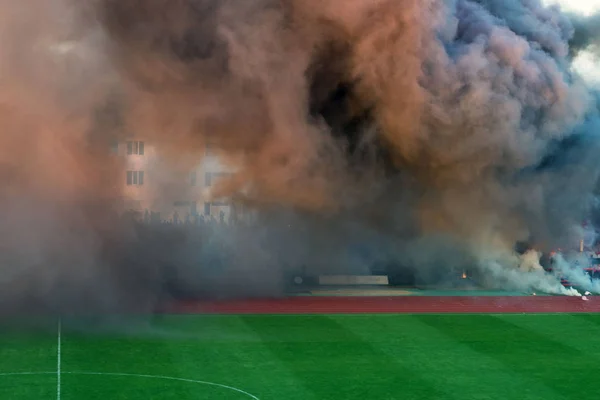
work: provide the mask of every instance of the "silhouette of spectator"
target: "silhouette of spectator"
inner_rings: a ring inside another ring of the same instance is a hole
[[[225,215],[224,211],[221,210],[219,214],[219,221],[221,224],[225,224]]]
[[[178,224],[179,222],[179,214],[176,209],[173,215],[173,224]]]
[[[228,224],[230,225],[234,225],[236,222],[235,213],[231,211],[228,217]]]

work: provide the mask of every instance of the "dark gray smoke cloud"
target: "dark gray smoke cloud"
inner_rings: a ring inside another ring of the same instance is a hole
[[[571,16],[571,19],[575,28],[575,33],[570,43],[571,48],[573,53],[576,53],[582,50],[588,50],[593,52],[598,55],[600,52],[600,13],[597,13],[590,16],[581,16],[575,15]]]
[[[286,270],[304,265],[318,272],[366,272],[374,262],[405,265],[428,279],[444,269],[460,269],[466,264],[478,268],[492,286],[542,287],[558,293],[558,284],[538,275],[524,279],[512,250],[516,241],[529,240],[542,250],[578,241],[578,227],[593,209],[598,172],[598,95],[571,71],[572,54],[598,43],[595,19],[574,19],[535,0],[368,0],[220,0],[99,0],[83,3],[64,0],[16,2],[0,0],[1,150],[0,230],[3,304],[98,305],[107,308],[125,304],[152,304],[158,300],[166,271],[189,283],[193,290],[212,295],[272,293]],[[209,140],[239,172],[215,191],[214,196],[231,196],[259,213],[259,223],[210,239],[149,232],[117,217],[122,165],[106,151],[110,143],[129,132],[141,132],[160,148],[166,165],[181,167],[181,160],[200,159]],[[219,276],[205,271],[217,262],[232,266]]]

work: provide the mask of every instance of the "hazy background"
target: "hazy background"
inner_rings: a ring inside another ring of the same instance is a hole
[[[0,296],[6,311],[36,306],[114,309],[125,305],[151,307],[161,299],[165,274],[175,274],[209,296],[275,294],[281,291],[281,275],[304,264],[317,273],[368,272],[375,261],[410,268],[431,279],[466,265],[479,271],[489,286],[562,292],[557,280],[537,272],[524,272],[513,250],[516,241],[528,241],[541,250],[578,245],[583,219],[596,217],[599,144],[598,92],[592,77],[598,46],[598,14],[564,13],[537,0],[245,0],[97,0],[85,2],[62,0],[30,0],[22,4],[0,0],[0,179]],[[118,201],[122,196],[123,172],[120,160],[109,153],[110,145],[128,132],[140,132],[157,146],[167,167],[201,159],[208,139],[222,152],[225,161],[240,171],[214,195],[231,197],[258,213],[258,222],[210,238],[175,236],[143,229],[120,217]],[[225,266],[222,274],[208,273],[216,258]]]

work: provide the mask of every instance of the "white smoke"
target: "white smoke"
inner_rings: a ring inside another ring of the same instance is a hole
[[[600,280],[592,278],[590,274],[585,270],[592,267],[590,257],[585,253],[559,254],[561,253],[555,255],[553,265],[557,273],[564,277],[566,279],[572,284],[585,290],[595,294],[600,294]]]
[[[478,266],[482,270],[486,285],[500,289],[505,289],[518,291],[527,293],[536,292],[559,295],[576,296],[582,296],[577,290],[572,288],[565,288],[561,283],[560,278],[557,274],[546,272],[539,262],[541,254],[535,250],[530,250],[521,255],[519,255],[508,250],[500,251],[492,249],[486,249],[489,251],[481,251]]]

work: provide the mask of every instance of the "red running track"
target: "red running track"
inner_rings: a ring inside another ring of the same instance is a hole
[[[184,314],[336,314],[385,313],[589,313],[600,312],[600,297],[589,297],[588,302],[578,297],[554,296],[466,297],[405,296],[383,297],[311,297],[307,296],[276,299],[260,299],[202,302],[183,302],[171,305],[162,311],[170,313]]]

